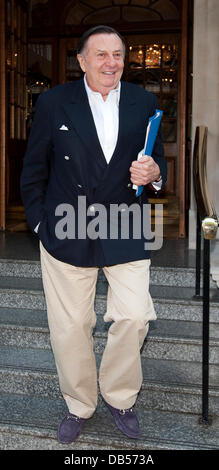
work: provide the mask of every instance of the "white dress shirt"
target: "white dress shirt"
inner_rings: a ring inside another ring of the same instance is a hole
[[[110,91],[105,101],[103,99],[101,93],[97,92],[91,90],[88,85],[86,79],[86,75],[84,75],[84,79],[85,87],[87,92],[88,98],[94,121],[98,136],[104,155],[106,159],[107,163],[109,163],[115,149],[118,137],[119,119],[119,105],[121,84],[119,81],[118,87]]]

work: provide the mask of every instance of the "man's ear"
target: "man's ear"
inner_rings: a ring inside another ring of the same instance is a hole
[[[77,54],[77,59],[81,68],[83,72],[86,72],[85,61],[84,57],[80,54]]]

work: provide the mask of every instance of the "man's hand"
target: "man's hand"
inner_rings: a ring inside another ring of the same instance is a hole
[[[131,178],[132,183],[137,185],[138,186],[145,185],[149,183],[159,179],[160,175],[160,169],[159,167],[151,156],[150,156],[145,155],[141,156],[139,160],[137,160],[133,161],[131,166],[130,168]]]

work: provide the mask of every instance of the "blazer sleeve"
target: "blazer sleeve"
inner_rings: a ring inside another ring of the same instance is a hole
[[[44,212],[43,205],[47,186],[49,171],[49,162],[52,145],[51,130],[47,92],[40,95],[37,101],[34,119],[28,141],[27,149],[24,158],[23,167],[20,180],[21,195],[28,223],[33,231],[36,226],[44,218]]]

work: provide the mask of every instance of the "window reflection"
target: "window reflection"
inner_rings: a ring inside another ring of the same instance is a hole
[[[163,142],[176,142],[177,134],[176,135],[177,127],[177,104],[178,82],[177,78],[178,70],[177,60],[178,50],[177,44],[165,43],[162,41],[155,43],[146,44],[142,43],[138,45],[129,45],[128,52],[128,63],[127,80],[144,87],[148,91],[153,93],[157,96],[160,108],[164,111],[162,123],[163,137]]]
[[[170,122],[163,120],[162,123],[162,137],[164,142],[176,142],[177,138],[176,131],[176,122],[175,120],[171,122]]]
[[[6,58],[8,84],[7,88],[8,98],[8,121],[9,139],[26,139],[26,122],[24,119],[24,115],[26,118],[26,96],[24,92],[26,88],[26,60],[27,44],[26,39],[27,15],[20,2],[14,2],[11,0],[6,0],[7,14],[7,31],[6,40],[7,48],[7,60]]]
[[[67,81],[73,81],[79,79],[83,74],[79,65],[77,58],[77,50],[75,49],[69,49],[68,51],[67,49],[66,66],[66,77]]]
[[[160,67],[161,63],[161,46],[158,45],[158,44],[155,44],[147,46],[146,51],[146,61],[145,59],[146,64],[146,68],[155,68]]]
[[[129,49],[129,68],[133,70],[139,69],[143,69],[143,56],[144,58],[143,50],[141,45],[137,46],[130,46]]]
[[[174,99],[163,99],[162,106],[163,111],[164,115],[164,117],[176,117],[177,107],[177,101]]]
[[[160,93],[160,75],[158,71],[154,70],[151,71],[147,70],[146,75],[146,89],[151,92],[154,93]]]
[[[164,93],[168,93],[176,90],[177,86],[177,82],[176,71],[174,68],[173,70],[169,70],[162,74],[162,88]]]
[[[52,81],[52,45],[44,43],[28,43],[28,66],[27,89],[28,101],[27,124],[27,132],[29,133],[32,124],[35,108],[35,104],[39,95],[51,87]]]
[[[162,47],[162,64],[164,68],[166,68],[173,67],[177,65],[177,48],[175,44],[171,45],[173,44],[163,44]]]

